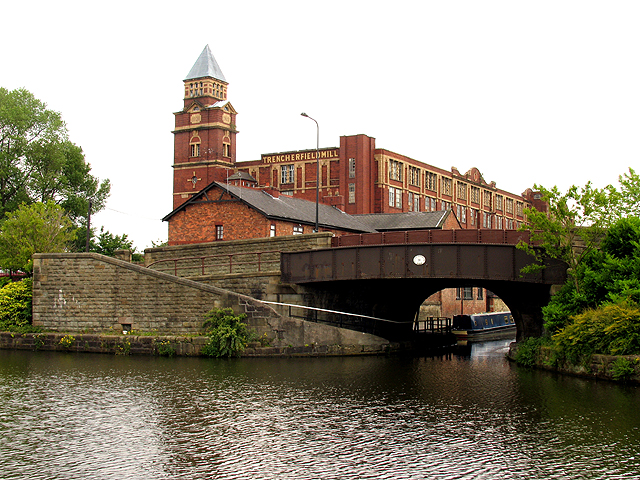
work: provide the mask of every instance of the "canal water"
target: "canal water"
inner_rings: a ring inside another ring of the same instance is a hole
[[[213,360],[197,358],[128,357],[88,354],[0,351],[0,478],[5,479],[533,479],[637,479],[640,475],[640,388],[624,386],[520,369],[503,359],[509,341],[483,343],[450,355],[431,357],[382,357]]]

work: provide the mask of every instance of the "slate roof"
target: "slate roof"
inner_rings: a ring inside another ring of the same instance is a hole
[[[213,191],[217,188],[230,192],[228,193],[243,202],[270,219],[278,219],[310,225],[315,225],[315,202],[282,195],[276,198],[259,189],[245,188],[232,185],[227,185],[221,182],[213,182],[201,191],[162,219],[167,222],[171,217],[191,204],[217,200],[220,194]],[[345,213],[334,207],[320,203],[318,207],[319,215],[319,226],[325,228],[332,228],[359,233],[372,233],[376,231],[356,217]]]
[[[207,44],[204,49],[193,66],[185,79],[185,80],[189,80],[206,77],[212,77],[223,82],[227,83],[225,78],[210,49]]]
[[[247,172],[241,171],[239,171],[228,177],[228,180],[245,180],[251,182],[257,183],[257,180],[251,175]]]
[[[443,210],[445,211],[423,212],[389,213],[383,214],[363,214],[353,215],[362,223],[377,231],[409,230],[442,228],[447,217],[451,214],[451,210]]]

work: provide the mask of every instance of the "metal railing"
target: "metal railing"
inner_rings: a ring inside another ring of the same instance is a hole
[[[343,235],[332,238],[332,247],[339,247],[396,244],[433,243],[459,243],[517,245],[520,241],[529,242],[529,232],[523,232],[516,230],[479,229],[469,229],[447,230],[434,229],[430,230],[414,230]]]
[[[280,271],[280,251],[242,252],[227,254],[173,258],[158,260],[149,264],[147,268],[156,267],[153,269],[165,272],[172,271],[175,276],[187,276],[244,273],[251,273]],[[157,268],[162,264],[169,264],[169,269]],[[268,259],[269,255],[277,257],[274,259]],[[277,267],[266,270],[273,265],[277,265]]]
[[[452,319],[448,317],[428,317],[421,320],[416,320],[414,323],[414,332],[419,333],[442,334],[450,334],[452,330]]]

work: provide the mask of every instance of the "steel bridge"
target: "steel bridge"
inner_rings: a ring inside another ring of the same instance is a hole
[[[545,263],[545,268],[538,274],[521,274],[521,269],[535,261],[516,246],[519,241],[528,241],[526,233],[514,231],[488,230],[428,230],[339,236],[333,239],[332,248],[285,253],[281,254],[281,282],[304,286],[309,305],[376,317],[398,320],[398,325],[407,325],[414,317],[425,298],[445,288],[472,286],[484,287],[499,296],[511,310],[517,327],[517,340],[542,334],[542,307],[548,303],[552,286],[563,284],[566,279],[566,267],[563,263],[549,259]],[[387,323],[385,329],[377,333],[388,338],[401,339],[410,333],[409,328]]]

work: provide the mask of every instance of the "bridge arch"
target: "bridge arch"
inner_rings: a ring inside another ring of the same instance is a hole
[[[520,275],[521,268],[533,262],[532,258],[513,245],[465,243],[405,243],[388,245],[361,245],[300,252],[283,253],[281,259],[282,282],[303,285],[306,305],[328,308],[404,322],[411,321],[425,298],[445,288],[476,286],[486,288],[500,297],[512,312],[517,328],[517,340],[542,335],[542,307],[548,303],[553,285],[563,284],[566,279],[566,269],[563,263],[551,260],[545,261],[546,267],[540,274]],[[410,334],[410,323],[380,325],[380,335],[392,339],[402,339]]]

